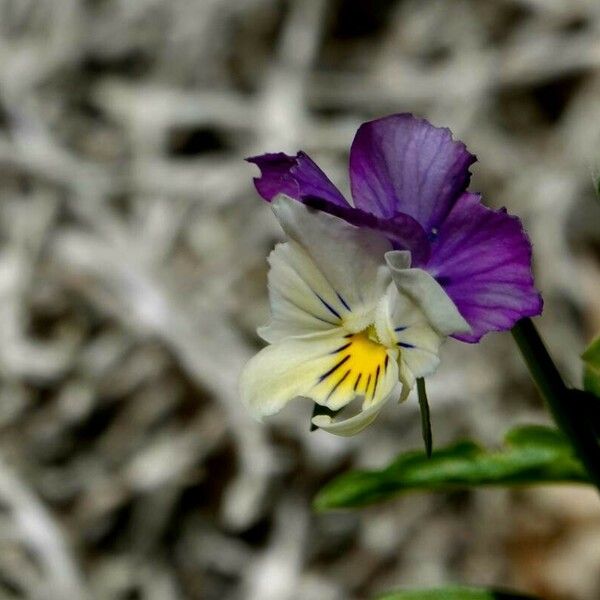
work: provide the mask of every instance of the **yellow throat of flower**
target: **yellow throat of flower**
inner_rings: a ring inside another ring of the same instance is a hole
[[[323,375],[319,384],[328,390],[328,395],[332,400],[353,397],[357,395],[363,396],[368,404],[374,401],[380,384],[387,371],[389,360],[387,348],[380,343],[373,324],[366,329],[356,334],[348,334],[346,338],[347,342],[333,354],[334,362],[332,368]]]

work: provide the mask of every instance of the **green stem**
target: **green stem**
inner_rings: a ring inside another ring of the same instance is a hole
[[[423,378],[417,378],[417,384],[418,398],[421,416],[422,434],[427,457],[430,458],[432,453],[432,432],[430,416],[430,412],[426,390],[425,382]]]
[[[545,346],[531,319],[527,318],[519,321],[512,329],[513,336],[524,358],[531,375],[539,391],[549,408],[555,421],[559,427],[568,438],[589,474],[590,479],[600,491],[600,447],[587,417],[581,410],[581,405],[573,395],[576,390],[570,390],[565,384],[557,368]]]

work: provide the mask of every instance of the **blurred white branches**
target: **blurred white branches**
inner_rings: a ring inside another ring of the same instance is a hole
[[[310,407],[297,403],[267,426],[253,422],[238,401],[238,370],[259,345],[253,329],[266,319],[266,255],[280,234],[269,211],[252,190],[253,169],[242,158],[263,151],[309,151],[342,188],[347,188],[347,153],[355,128],[366,119],[389,112],[414,111],[450,128],[479,156],[473,184],[492,206],[506,206],[524,219],[534,243],[537,278],[547,303],[541,327],[570,379],[577,381],[582,343],[600,328],[599,281],[600,220],[591,174],[600,172],[600,4],[594,0],[469,0],[437,1],[215,0],[75,1],[0,0],[0,428],[0,597],[44,599],[329,599],[364,598],[393,585],[455,581],[514,584],[552,598],[552,588],[575,600],[597,596],[598,556],[589,550],[600,529],[599,512],[566,509],[592,502],[587,495],[556,495],[550,510],[547,496],[485,491],[458,497],[412,498],[358,515],[314,516],[309,501],[319,486],[344,467],[380,465],[398,451],[421,444],[416,402],[390,408],[371,430],[350,441],[307,432]],[[429,385],[436,444],[470,434],[492,445],[516,421],[543,421],[546,417],[507,336],[490,336],[479,347],[448,343],[442,368]],[[555,573],[570,573],[574,564],[586,572],[562,588]],[[569,552],[559,551],[564,530]]]

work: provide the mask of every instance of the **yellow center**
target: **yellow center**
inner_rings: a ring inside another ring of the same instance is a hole
[[[378,342],[373,326],[357,334],[350,334],[346,336],[347,342],[334,352],[334,362],[332,367],[320,377],[318,385],[323,391],[327,390],[327,398],[332,400],[335,396],[336,404],[345,398],[348,403],[355,395],[363,395],[368,402],[372,402],[374,398],[388,367],[389,359],[386,348]]]

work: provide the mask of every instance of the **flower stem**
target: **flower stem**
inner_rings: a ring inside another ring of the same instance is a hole
[[[513,336],[523,356],[530,373],[540,393],[550,410],[556,423],[568,438],[585,467],[591,480],[600,491],[600,448],[593,429],[581,404],[574,395],[578,391],[567,388],[556,366],[546,348],[534,324],[528,317],[519,321],[512,329]]]
[[[426,390],[425,382],[423,378],[417,378],[417,383],[418,399],[420,408],[422,429],[422,435],[425,446],[426,454],[429,459],[432,453],[432,432],[430,416],[430,412]]]

